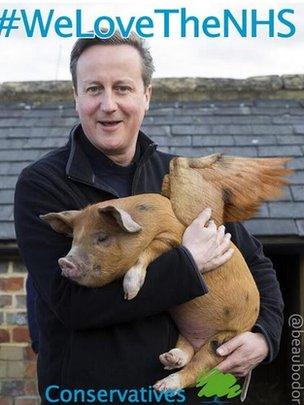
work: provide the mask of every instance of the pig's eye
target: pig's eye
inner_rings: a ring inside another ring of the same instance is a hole
[[[103,234],[101,234],[97,236],[97,243],[102,243],[107,240],[108,236],[109,235]]]

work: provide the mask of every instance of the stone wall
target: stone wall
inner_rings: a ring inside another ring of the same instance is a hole
[[[304,99],[304,74],[276,76],[275,75],[252,77],[244,79],[216,78],[161,78],[153,79],[153,101],[200,101],[213,99],[214,100],[235,100],[240,98],[245,99],[259,98],[270,99],[293,99],[295,100]],[[8,101],[33,101],[38,102],[65,101],[73,99],[72,81],[42,81],[40,82],[7,82],[0,84],[0,99]]]
[[[0,405],[39,405],[36,380],[36,356],[30,347],[26,313],[26,303],[25,286],[26,272],[25,268],[18,259],[10,258],[0,260]]]

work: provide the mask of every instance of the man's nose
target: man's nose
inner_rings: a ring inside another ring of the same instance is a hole
[[[115,99],[115,95],[110,91],[104,91],[101,98],[100,105],[100,107],[104,113],[109,113],[113,112],[117,110],[117,104]]]

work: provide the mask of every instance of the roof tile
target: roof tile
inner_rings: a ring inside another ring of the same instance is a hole
[[[15,234],[14,225],[12,222],[1,222],[0,225],[0,240],[15,240],[16,238]]]
[[[212,133],[220,135],[222,134],[243,135],[266,135],[273,134],[271,135],[289,134],[293,134],[293,127],[289,125],[239,125],[233,124],[235,125],[214,125],[212,128]]]
[[[229,147],[214,147],[214,153],[223,153],[229,155],[234,155],[248,157],[257,157],[257,148],[254,146],[246,146],[242,147],[238,146],[231,146]]]
[[[22,155],[19,150],[0,150],[0,161],[4,162],[5,161],[12,161],[16,162],[21,161],[27,160],[26,161],[30,160],[32,161],[40,157],[40,151],[38,150],[27,150],[22,152]]]
[[[5,220],[11,217],[13,209],[12,205],[0,205],[0,221],[1,221]]]
[[[298,100],[266,100],[262,99],[260,100],[256,100],[254,101],[254,105],[258,107],[277,108],[285,107],[288,108],[292,107],[296,107],[296,108],[300,106],[300,104]]]
[[[0,190],[14,189],[15,185],[17,181],[17,176],[2,176],[1,174],[0,179]]]
[[[23,169],[25,167],[31,163],[31,161],[24,161],[22,162],[6,162],[4,163],[0,162],[0,175],[19,175],[20,173]]]
[[[298,227],[297,229],[294,219],[253,219],[252,220],[246,221],[245,225],[249,232],[255,235],[260,236],[274,236],[278,235],[282,236],[287,235],[298,235]]]
[[[14,190],[0,190],[0,204],[12,204],[14,197]]]
[[[217,152],[233,155],[252,156],[290,156],[294,157],[287,165],[297,170],[290,177],[290,185],[285,187],[284,194],[278,200],[263,205],[255,218],[248,222],[248,227],[257,235],[304,235],[303,213],[304,195],[304,145],[304,103],[294,100],[254,100],[214,101],[207,100],[202,102],[159,102],[151,104],[149,114],[145,118],[143,128],[152,139],[160,145],[159,150],[186,156],[204,156]],[[72,103],[57,104],[53,103],[37,105],[26,103],[0,104],[0,239],[15,239],[12,221],[13,190],[18,175],[24,167],[34,160],[45,154],[51,149],[66,143],[72,126],[78,119]]]
[[[268,203],[270,215],[270,217],[275,218],[302,218],[304,213],[304,202],[272,202]]]
[[[204,146],[221,146],[221,145],[225,146],[234,145],[234,140],[232,136],[224,136],[218,137],[213,135],[197,136],[195,135],[192,137],[193,141],[193,146],[197,147]]]
[[[172,134],[177,135],[200,135],[211,134],[211,126],[209,125],[173,125],[171,130]]]
[[[170,153],[181,156],[193,157],[204,156],[215,153],[215,152],[214,148],[207,147],[203,148],[199,147],[194,148],[176,147],[171,147],[170,149]]]
[[[272,122],[275,124],[285,124],[283,125],[290,124],[303,124],[303,116],[301,115],[296,116],[287,114],[284,114],[284,115],[272,117]]]
[[[247,146],[260,145],[269,145],[276,144],[277,142],[276,137],[273,135],[266,135],[262,136],[256,135],[247,136],[241,135],[236,135],[232,137],[235,141],[236,146],[244,146],[249,145]]]
[[[259,146],[258,149],[258,154],[260,157],[283,156],[302,156],[303,154],[300,147],[298,146]]]
[[[304,185],[300,185],[298,186],[291,186],[291,189],[292,195],[295,201],[304,201]],[[303,215],[304,217],[304,212]]]
[[[299,170],[295,172],[290,176],[290,180],[292,184],[304,184],[304,170]]]
[[[298,134],[303,135],[304,133],[304,124],[302,125],[294,125],[294,130],[295,134]]]
[[[151,135],[149,136],[160,135],[169,135],[170,133],[170,127],[168,126],[154,126],[148,125],[150,126],[144,126],[142,127],[143,131],[147,131],[146,132]]]
[[[297,220],[296,223],[298,231],[299,236],[304,236],[304,220]]]
[[[278,144],[283,145],[297,144],[302,145],[304,142],[304,135],[279,135],[278,134],[277,139]]]
[[[287,163],[287,167],[297,170],[298,169],[304,169],[304,157],[294,157]]]

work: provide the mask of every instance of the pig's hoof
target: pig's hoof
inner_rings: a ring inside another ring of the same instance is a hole
[[[139,290],[135,291],[128,291],[130,292],[125,291],[124,298],[124,299],[129,300],[133,299],[134,298],[135,298],[138,293]]]
[[[155,390],[159,391],[176,390],[182,388],[181,385],[180,378],[178,374],[179,373],[174,373],[163,379],[155,383],[153,387]]]
[[[186,354],[181,349],[175,348],[168,352],[164,353],[159,356],[161,363],[165,366],[164,369],[171,370],[171,369],[180,368],[184,366],[188,363],[188,358]]]
[[[125,299],[130,300],[134,298],[138,293],[144,282],[145,278],[146,271],[145,270],[142,266],[138,265],[134,265],[134,266],[130,268],[126,274],[125,274],[123,282],[124,296]]]

